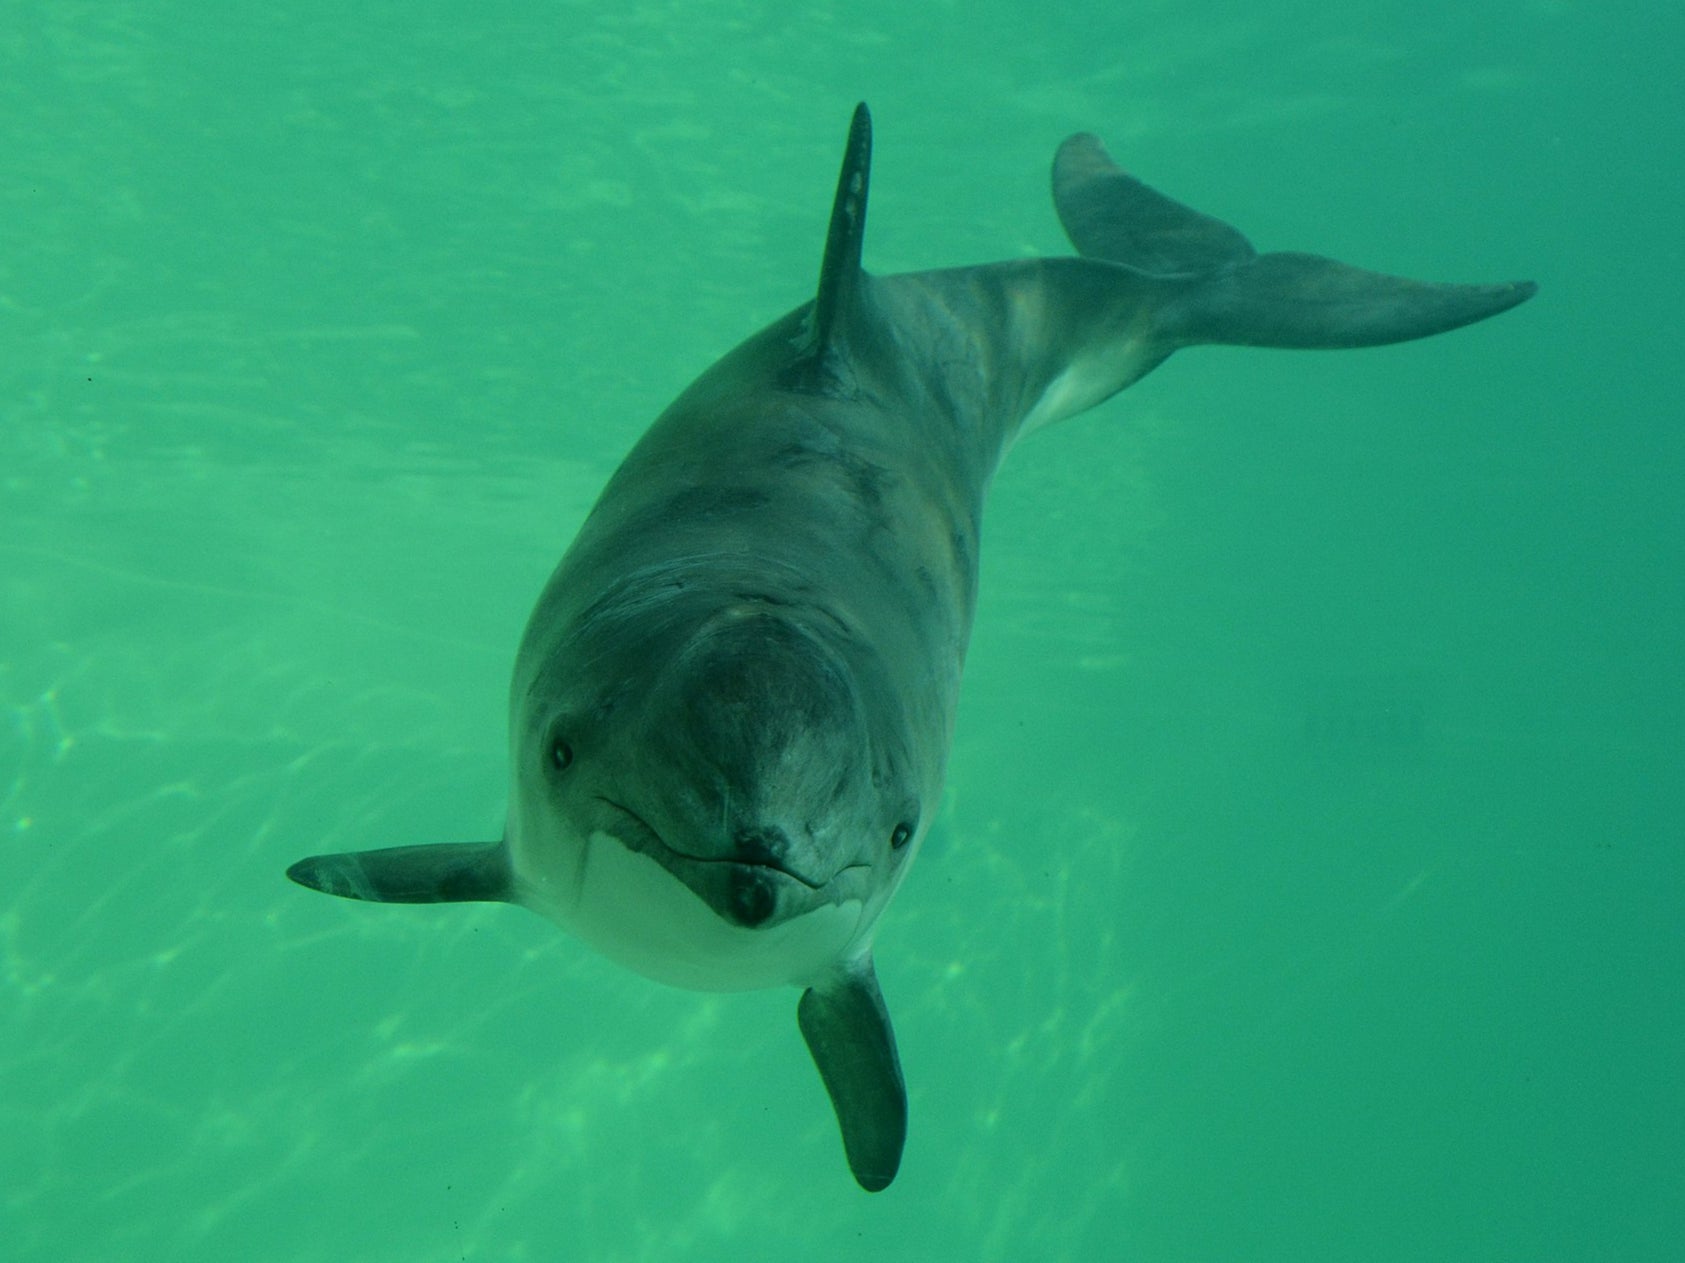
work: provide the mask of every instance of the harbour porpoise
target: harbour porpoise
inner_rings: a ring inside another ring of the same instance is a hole
[[[658,417],[613,475],[537,601],[517,655],[510,694],[510,800],[502,839],[316,856],[292,865],[289,878],[331,895],[386,902],[503,901],[533,909],[623,965],[663,982],[706,991],[798,986],[798,1023],[834,1106],[851,1172],[866,1190],[886,1188],[898,1170],[908,1123],[905,1085],[871,950],[878,919],[909,870],[938,806],[977,588],[980,523],[986,492],[1005,451],[1023,434],[1101,403],[1186,346],[1214,343],[1289,348],[1353,348],[1425,337],[1490,317],[1529,298],[1533,284],[1436,285],[1368,272],[1314,254],[1257,252],[1235,228],[1175,202],[1121,171],[1093,135],[1066,139],[1053,162],[1053,201],[1078,257],[1040,258],[878,277],[861,269],[872,129],[864,104],[855,110],[833,203],[816,296],[723,356]]]

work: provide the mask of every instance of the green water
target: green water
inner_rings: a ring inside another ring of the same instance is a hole
[[[1507,0],[1477,6],[1287,0],[1034,6],[997,3],[293,4],[6,0],[0,10],[0,1257],[12,1263],[121,1260],[1669,1260],[1685,1257],[1685,688],[1679,322],[1683,24],[1676,6]],[[879,124],[867,265],[883,272],[1066,251],[1044,187],[1051,150],[1071,130],[1097,130],[1131,170],[1257,240],[1434,279],[1541,281],[1538,300],[1488,324],[1420,344],[1336,355],[1191,350],[1105,408],[1027,441],[998,479],[986,527],[983,597],[938,832],[883,925],[877,955],[911,1087],[912,1131],[900,1180],[875,1198],[853,1185],[786,993],[698,997],[622,973],[516,909],[355,907],[290,887],[283,867],[306,852],[495,836],[502,819],[506,674],[529,604],[610,470],[650,418],[716,355],[810,294],[848,109],[865,97]]]

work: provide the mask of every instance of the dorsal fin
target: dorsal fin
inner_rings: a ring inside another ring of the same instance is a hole
[[[813,314],[812,355],[822,363],[860,287],[862,248],[868,193],[871,153],[871,117],[864,101],[854,110],[833,204]]]

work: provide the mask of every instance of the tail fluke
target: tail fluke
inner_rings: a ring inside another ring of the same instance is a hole
[[[1476,285],[1427,283],[1363,270],[1324,257],[1298,253],[1270,253],[1214,273],[1159,313],[1160,334],[1182,345],[1206,343],[1304,349],[1337,349],[1384,345],[1435,335],[1483,320],[1517,305],[1537,292],[1532,281]]]
[[[1119,263],[1155,276],[1205,273],[1252,259],[1257,253],[1246,237],[1230,225],[1186,207],[1125,173],[1116,165],[1098,138],[1086,133],[1069,136],[1056,153],[1053,170],[1053,194],[1057,212],[1071,242],[1082,256]]]
[[[1119,264],[1149,276],[1184,281],[1152,316],[1153,336],[1169,347],[1206,343],[1311,349],[1374,346],[1434,335],[1482,320],[1523,302],[1537,290],[1531,282],[1478,285],[1432,284],[1367,271],[1315,255],[1296,253],[1257,254],[1248,240],[1235,228],[1178,203],[1121,171],[1095,137],[1083,133],[1065,141],[1054,160],[1053,187],[1056,207],[1070,239],[1083,256]]]

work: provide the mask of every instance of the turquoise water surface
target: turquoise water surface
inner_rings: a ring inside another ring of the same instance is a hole
[[[11,0],[0,6],[0,1260],[65,1261],[830,1260],[1672,1260],[1685,1257],[1685,457],[1678,390],[1685,22],[1676,6],[1550,0],[1076,4],[388,3]],[[510,907],[368,907],[320,898],[283,880],[286,864],[309,852],[496,837],[503,819],[507,672],[529,605],[607,476],[646,423],[715,356],[811,295],[848,111],[864,97],[878,122],[867,266],[880,273],[1068,251],[1045,189],[1048,159],[1068,132],[1096,130],[1131,171],[1274,249],[1306,249],[1426,279],[1541,282],[1527,307],[1448,337],[1357,353],[1190,350],[1113,403],[1026,442],[996,480],[959,729],[937,830],[879,933],[877,957],[909,1081],[913,1124],[900,1179],[875,1197],[854,1186],[786,992],[699,996],[646,983]]]

